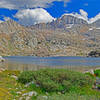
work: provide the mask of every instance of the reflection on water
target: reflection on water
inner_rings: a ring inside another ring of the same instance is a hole
[[[37,70],[43,68],[67,68],[71,69],[80,70],[88,69],[92,68],[92,69],[96,67],[100,66],[100,58],[94,58],[78,57],[35,57],[29,56],[25,57],[19,56],[12,56],[8,57],[5,57],[6,61],[5,62],[0,64],[0,67],[5,68],[9,70],[22,70],[20,71],[29,70]]]

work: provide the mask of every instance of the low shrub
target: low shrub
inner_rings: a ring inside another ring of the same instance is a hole
[[[89,76],[78,72],[70,71],[62,69],[44,69],[40,70],[32,72],[25,72],[21,73],[18,79],[19,82],[24,83],[24,84],[32,81],[32,79],[35,83],[37,85],[42,89],[45,91],[50,92],[60,92],[65,93],[67,90],[67,92],[74,86],[80,88],[87,86],[92,86],[93,84],[93,79]]]
[[[9,76],[13,75],[18,76],[20,73],[20,71],[17,71],[5,70],[3,73],[7,75],[11,75]]]
[[[88,73],[84,73],[94,79],[96,78],[95,75],[94,75],[89,72],[86,72]]]
[[[95,69],[94,73],[96,76],[100,77],[100,69],[96,70]]]
[[[18,77],[18,82],[23,83],[21,84],[25,84],[30,82],[34,79],[33,78],[34,73],[31,71],[24,71],[26,72],[22,72]]]

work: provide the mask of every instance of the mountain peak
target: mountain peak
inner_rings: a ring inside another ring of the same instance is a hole
[[[85,19],[85,18],[78,14],[70,13],[66,14],[63,14],[61,17],[61,18],[65,16],[72,16],[77,18],[80,19],[87,21],[87,19]]]
[[[81,15],[83,14],[73,13],[65,13],[67,14],[63,14],[60,18],[60,19],[65,16],[72,16],[76,18],[81,19],[85,21],[89,24],[95,23],[97,20],[100,20],[100,13],[94,17],[93,18],[89,18],[86,16]]]
[[[69,14],[65,14],[60,17],[60,21],[61,20],[66,24],[88,24],[87,20],[83,17],[78,15],[79,14],[75,14],[71,13]]]

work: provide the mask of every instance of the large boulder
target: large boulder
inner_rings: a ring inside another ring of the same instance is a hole
[[[5,60],[1,55],[0,58],[0,62],[4,62]]]
[[[100,51],[91,51],[88,55],[88,57],[100,57]]]

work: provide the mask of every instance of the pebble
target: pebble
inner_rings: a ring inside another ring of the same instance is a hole
[[[30,100],[30,97],[28,96],[27,95],[26,100]]]
[[[43,98],[48,99],[48,97],[46,96],[42,96]]]
[[[22,92],[26,90],[24,89],[20,91],[22,91]]]
[[[24,86],[27,87],[31,84],[35,84],[34,83],[33,81],[29,83]]]
[[[17,80],[19,78],[17,76],[13,75],[11,77]]]
[[[30,97],[34,95],[35,96],[37,96],[37,92],[33,91],[32,92],[26,93],[25,93],[21,96],[30,96]]]
[[[21,94],[21,92],[17,92],[17,94]]]
[[[23,100],[25,98],[21,97],[20,96],[19,100]]]

